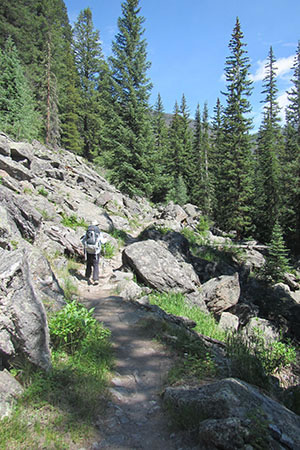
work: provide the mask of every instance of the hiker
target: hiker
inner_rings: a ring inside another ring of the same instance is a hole
[[[101,248],[101,244],[105,244],[106,240],[103,235],[98,226],[97,221],[93,221],[92,224],[88,228],[85,235],[81,237],[81,241],[84,246],[86,265],[85,277],[89,284],[97,285],[99,281],[99,261]],[[93,281],[89,280],[93,271],[92,277]]]

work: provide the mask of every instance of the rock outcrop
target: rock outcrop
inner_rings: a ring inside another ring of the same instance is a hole
[[[300,449],[300,417],[269,397],[265,395],[249,384],[234,378],[228,378],[196,388],[182,387],[166,388],[163,397],[165,404],[179,415],[189,412],[185,420],[193,420],[193,426],[197,427],[199,444],[201,449],[216,450],[220,448],[226,450],[239,449],[247,449],[246,445],[257,444],[257,448],[284,449]]]

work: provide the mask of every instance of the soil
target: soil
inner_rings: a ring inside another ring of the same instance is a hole
[[[80,282],[80,301],[87,306],[95,308],[94,314],[96,318],[109,328],[112,334],[113,349],[115,356],[115,371],[111,380],[110,392],[111,396],[108,405],[106,416],[98,420],[97,425],[99,434],[96,441],[88,447],[89,449],[130,450],[140,449],[147,450],[188,450],[198,448],[189,435],[172,429],[170,418],[162,407],[161,394],[164,388],[167,374],[173,363],[175,355],[168,349],[153,339],[153,331],[141,326],[142,321],[150,313],[114,294],[115,288],[110,280],[113,270],[117,268],[120,263],[119,255],[107,266],[102,268],[99,285],[90,287],[86,282]]]

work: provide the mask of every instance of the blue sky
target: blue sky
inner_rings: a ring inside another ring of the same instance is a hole
[[[205,102],[207,102],[211,117],[218,96],[223,104],[225,100],[221,92],[226,88],[223,75],[226,58],[229,54],[228,46],[237,16],[239,17],[251,65],[250,72],[254,82],[254,88],[250,100],[253,109],[254,131],[258,130],[261,118],[262,82],[264,65],[271,45],[277,61],[278,72],[277,81],[279,105],[286,105],[286,92],[291,86],[290,80],[292,75],[291,67],[300,35],[300,0],[140,0],[141,15],[145,17],[145,37],[147,44],[148,59],[152,64],[148,74],[153,84],[151,104],[155,103],[159,92],[166,112],[172,114],[176,100],[179,104],[184,93],[193,118],[198,102],[202,111]],[[118,30],[117,21],[122,13],[120,0],[65,0],[70,22],[75,22],[80,11],[88,7],[92,10],[94,27],[99,30],[103,53],[107,57],[111,52],[111,44]]]

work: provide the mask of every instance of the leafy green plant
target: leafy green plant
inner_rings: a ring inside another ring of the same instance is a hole
[[[18,241],[13,240],[11,241],[10,242],[10,243],[14,250],[16,250],[17,249],[19,244]]]
[[[93,438],[95,431],[94,423],[105,411],[108,381],[113,362],[109,330],[103,327],[103,325],[89,318],[82,334],[83,338],[74,349],[72,353],[66,351],[64,336],[64,330],[60,333],[62,345],[58,344],[56,350],[52,349],[52,369],[47,372],[29,370],[17,369],[18,378],[25,387],[24,395],[18,401],[15,412],[9,417],[3,419],[0,424],[0,449],[46,448],[66,450],[75,446],[82,446],[82,442]],[[79,316],[85,316],[79,306]],[[58,332],[58,325],[54,328]]]
[[[31,195],[32,193],[32,189],[28,188],[29,187],[24,187],[23,191],[25,195],[26,194],[27,194]]]
[[[294,347],[289,344],[279,341],[267,342],[259,329],[254,329],[251,333],[247,335],[236,332],[227,336],[226,345],[227,355],[231,358],[233,375],[238,377],[250,383],[263,387],[268,387],[269,380],[268,377],[296,361],[296,351]]]
[[[96,322],[93,316],[93,309],[88,311],[86,308],[75,300],[71,302],[67,303],[65,307],[52,316],[49,322],[49,327],[51,342],[54,348],[63,348],[72,354],[82,343],[87,336],[95,326]]]
[[[38,190],[38,194],[43,195],[41,196],[47,197],[49,193],[47,193],[49,192],[45,190],[44,186],[41,186]]]
[[[110,233],[111,236],[118,240],[119,246],[124,246],[125,243],[127,239],[127,234],[123,230],[113,229]]]
[[[49,215],[48,211],[44,209],[42,210],[38,208],[36,208],[38,212],[42,215],[43,219],[46,221],[52,220],[52,216]]]
[[[61,214],[62,218],[61,223],[65,226],[76,230],[78,227],[82,227],[87,228],[88,225],[83,218],[78,219],[76,215],[74,214],[67,216],[63,211]]]
[[[114,245],[110,242],[108,240],[102,247],[102,252],[105,258],[110,259],[115,255],[115,249]]]

